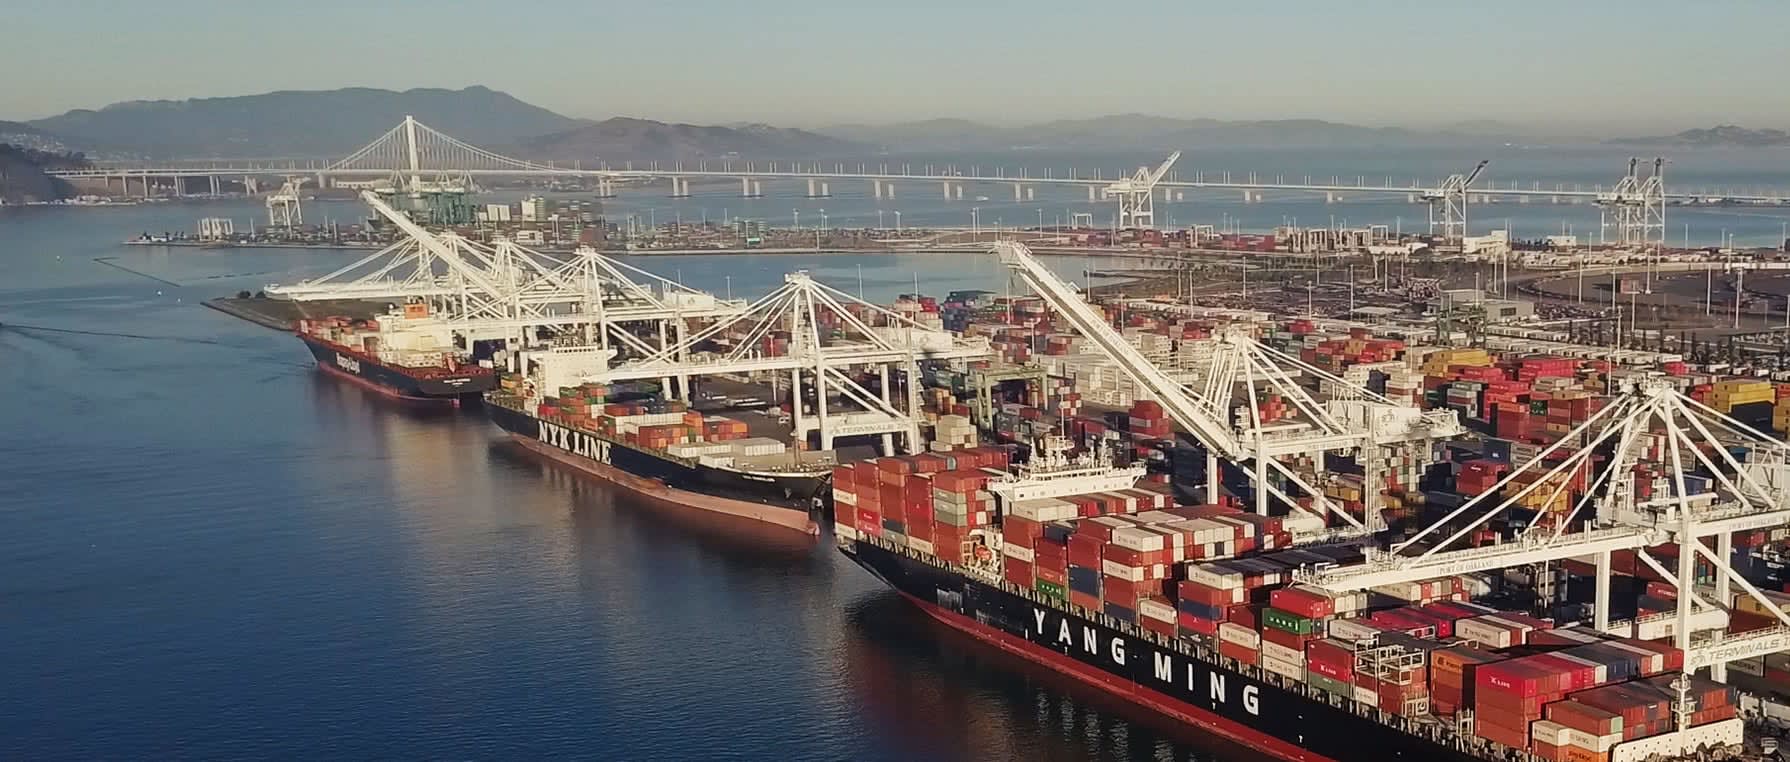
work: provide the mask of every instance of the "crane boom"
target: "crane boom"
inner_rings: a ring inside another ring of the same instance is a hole
[[[1177,150],[1169,155],[1153,172],[1149,174],[1145,182],[1149,188],[1153,188],[1167,173],[1183,154]]]
[[[1106,322],[1106,317],[1088,304],[1072,286],[1064,282],[1031,254],[1029,248],[1019,242],[1003,241],[995,245],[1003,264],[1015,270],[1082,334],[1101,348],[1129,376],[1163,406],[1173,419],[1203,442],[1228,457],[1235,458],[1245,456],[1222,420],[1216,418],[1184,387],[1150,362]]]
[[[1461,185],[1463,190],[1471,185],[1489,164],[1489,160],[1481,160],[1478,164],[1465,178]]]
[[[360,194],[364,202],[414,240],[454,268],[456,274],[467,279],[488,294],[495,295],[506,294],[510,290],[501,287],[489,280],[480,268],[466,262],[454,248],[443,243],[434,235],[402,213],[390,207],[372,191],[364,190]]]

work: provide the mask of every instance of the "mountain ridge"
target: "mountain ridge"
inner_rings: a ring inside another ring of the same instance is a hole
[[[1326,145],[1435,144],[1505,137],[1493,133],[1506,126],[1489,123],[1472,124],[1475,129],[1420,130],[1401,127],[1370,127],[1318,119],[1232,120],[1164,117],[1137,112],[1085,118],[1056,120],[1009,127],[994,126],[963,119],[945,118],[882,125],[848,124],[816,129],[821,134],[877,145],[888,150],[949,150],[1035,148],[1070,149],[1178,149],[1218,144],[1239,145]]]
[[[1671,135],[1644,137],[1620,138],[1604,141],[1612,144],[1683,146],[1690,147],[1773,147],[1790,145],[1790,132],[1777,129],[1751,129],[1733,125],[1718,125],[1714,127],[1685,130]]]
[[[97,109],[79,109],[24,124],[91,151],[130,152],[152,157],[340,156],[355,150],[412,115],[426,125],[474,144],[502,143],[574,127],[581,122],[480,85],[458,89],[420,88],[398,91],[375,88],[340,88],[332,90],[286,90],[254,95],[176,100],[139,100],[116,103]]]
[[[746,123],[729,126],[709,126],[667,122],[631,117],[615,117],[554,133],[527,138],[516,145],[521,154],[534,159],[560,161],[604,161],[612,165],[628,161],[678,161],[717,158],[732,154],[754,159],[801,158],[863,149],[858,143],[798,129],[777,127],[758,123]]]

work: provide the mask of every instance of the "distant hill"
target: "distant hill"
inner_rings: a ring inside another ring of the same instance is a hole
[[[932,119],[884,125],[850,124],[825,128],[815,131],[821,134],[874,147],[892,147],[902,150],[948,150],[964,148],[1010,148],[1015,135],[1007,128],[986,125],[963,119]]]
[[[7,144],[17,147],[57,153],[70,151],[71,147],[60,138],[34,126],[24,123],[0,120],[0,144]]]
[[[1022,148],[1071,149],[1169,149],[1219,145],[1276,146],[1346,146],[1444,144],[1484,139],[1488,135],[1444,130],[1429,132],[1398,128],[1368,127],[1311,119],[1233,121],[1210,119],[1180,119],[1141,114],[1122,114],[1085,119],[1061,120],[1015,127],[997,127],[958,119],[942,119],[882,126],[846,125],[818,130],[823,134],[872,144],[888,150],[980,150]]]
[[[802,130],[755,124],[726,127],[667,123],[643,119],[618,117],[524,140],[516,150],[522,155],[537,160],[606,162],[613,166],[628,161],[681,161],[737,155],[747,159],[784,159],[839,155],[863,148],[847,140]]]
[[[1711,128],[1686,130],[1673,135],[1616,139],[1607,142],[1620,144],[1706,147],[1765,147],[1790,145],[1790,132],[1774,129],[1749,129],[1731,125],[1722,125]]]
[[[77,110],[27,123],[90,150],[133,153],[157,157],[340,157],[368,143],[410,115],[430,126],[473,144],[508,144],[530,136],[566,130],[583,123],[484,87],[476,86],[457,90],[426,88],[397,91],[369,88],[350,88],[321,91],[282,91],[257,95],[170,101],[130,101],[94,110]]]
[[[77,168],[88,164],[80,154],[65,154],[40,151],[0,142],[0,201],[15,203],[56,200],[74,195],[72,187],[65,181],[45,175],[44,170],[60,168]],[[0,131],[8,131],[5,123],[0,123]]]

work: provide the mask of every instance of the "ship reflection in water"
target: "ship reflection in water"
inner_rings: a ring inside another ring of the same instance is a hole
[[[937,626],[834,549],[831,537],[812,538],[702,511],[677,512],[636,500],[512,443],[478,411],[408,407],[310,370],[316,419],[342,454],[318,460],[314,481],[361,484],[364,508],[385,514],[376,522],[395,597],[383,614],[410,645],[406,672],[444,698],[444,719],[496,711],[552,714],[570,705],[633,729],[556,737],[543,748],[614,758],[702,758],[721,748],[782,751],[747,754],[751,759],[900,761],[915,760],[1166,760],[1212,762],[1261,759],[1052,675]],[[438,693],[450,685],[487,685],[491,695]]]
[[[1017,658],[995,650],[932,621],[891,590],[866,594],[852,603],[848,615],[847,677],[866,719],[879,725],[879,734],[906,746],[897,757],[940,760],[1033,760],[1055,762],[1094,760],[1158,760],[1164,762],[1255,762],[1271,758],[1221,739],[1209,738]]]

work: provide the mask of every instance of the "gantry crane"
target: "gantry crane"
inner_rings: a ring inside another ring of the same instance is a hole
[[[292,285],[270,284],[265,290],[270,296],[301,301],[328,299],[391,299],[429,303],[432,313],[452,322],[454,331],[470,339],[508,339],[518,348],[532,343],[531,328],[551,328],[607,349],[615,342],[640,357],[669,346],[690,319],[710,319],[739,314],[745,300],[725,300],[606,257],[593,248],[581,247],[568,256],[549,256],[504,239],[487,246],[448,232],[434,233],[384,202],[375,192],[362,191],[361,199],[403,234],[402,239],[330,273]],[[648,341],[656,329],[658,342]],[[643,325],[648,337],[638,335]]]
[[[1255,340],[1244,329],[1221,330],[1212,363],[1197,382],[1198,388],[1182,383],[1144,357],[1074,288],[1033,257],[1026,245],[1003,241],[995,247],[1002,260],[1083,336],[1095,345],[1208,451],[1206,498],[1215,503],[1219,496],[1218,458],[1249,463],[1257,513],[1268,514],[1270,495],[1293,507],[1299,501],[1272,483],[1271,472],[1311,497],[1316,510],[1341,516],[1344,533],[1372,532],[1378,517],[1375,489],[1367,489],[1364,520],[1357,520],[1281,460],[1285,456],[1355,450],[1363,455],[1366,485],[1378,482],[1373,465],[1381,447],[1456,436],[1465,431],[1453,411],[1424,411],[1400,405]],[[1263,421],[1256,402],[1261,391],[1279,392],[1304,418],[1292,423]],[[1322,403],[1295,379],[1299,376],[1315,378],[1337,394]],[[1227,412],[1240,400],[1249,410],[1236,424],[1227,423]]]
[[[1611,190],[1597,194],[1596,202],[1600,209],[1600,229],[1604,242],[1627,246],[1655,246],[1664,244],[1666,207],[1663,180],[1664,158],[1655,158],[1652,163],[1651,174],[1642,176],[1639,158],[1630,157],[1626,174]],[[1615,228],[1615,236],[1611,235],[1611,228]]]
[[[1640,622],[1612,622],[1609,617],[1611,553],[1633,550],[1636,558],[1678,588],[1678,609],[1670,616],[1676,645],[1686,651],[1686,673],[1709,667],[1722,680],[1727,662],[1790,649],[1790,616],[1730,567],[1733,533],[1790,523],[1790,446],[1682,394],[1663,379],[1645,378],[1630,382],[1611,403],[1494,484],[1430,526],[1385,550],[1369,549],[1363,563],[1303,570],[1295,575],[1300,582],[1335,591],[1355,590],[1570,558],[1589,558],[1597,572],[1592,626],[1628,635]],[[1553,505],[1576,482],[1583,491],[1565,515],[1543,510],[1523,528],[1516,540],[1482,547],[1463,547],[1462,538],[1533,494],[1547,494],[1540,505]],[[1736,585],[1779,621],[1779,626],[1726,637],[1726,606]],[[1646,550],[1672,542],[1679,548],[1675,569],[1661,563]],[[1705,471],[1714,485],[1709,492],[1689,493],[1686,471]],[[1635,465],[1651,461],[1664,466],[1666,474],[1639,485]],[[1698,586],[1693,569],[1700,559],[1717,570],[1714,586]],[[1744,458],[1729,449],[1737,445],[1747,448]],[[1704,545],[1708,537],[1715,540],[1714,552]]]
[[[1154,171],[1146,167],[1139,167],[1133,176],[1121,179],[1103,188],[1104,196],[1117,198],[1117,209],[1116,224],[1119,229],[1149,229],[1154,227],[1153,202],[1155,187],[1165,176],[1174,163],[1181,157],[1181,151],[1174,151]]]
[[[307,179],[302,177],[288,177],[279,190],[269,195],[264,202],[269,214],[269,227],[273,229],[290,230],[299,227],[303,224],[300,191]]]
[[[735,313],[656,352],[593,376],[591,380],[609,382],[648,378],[675,378],[679,396],[686,396],[690,376],[787,372],[791,373],[793,426],[798,439],[818,431],[821,450],[832,449],[836,437],[881,435],[884,454],[893,454],[892,434],[902,433],[909,454],[924,450],[918,429],[920,377],[918,363],[926,360],[983,359],[992,354],[987,338],[963,339],[945,331],[922,326],[906,316],[858,298],[815,280],[804,271],[786,275],[782,287]],[[880,388],[876,392],[866,388],[845,371],[866,367],[877,368]],[[779,354],[764,351],[763,339],[781,330],[789,333],[787,351]],[[905,373],[905,400],[899,405],[892,395],[892,374]],[[829,397],[835,392],[862,411],[842,412],[830,409]],[[816,390],[814,415],[802,414],[806,388]],[[723,341],[732,343],[716,352],[712,348]],[[741,336],[731,336],[733,328],[745,329]]]
[[[1431,235],[1435,235],[1440,227],[1440,234],[1447,243],[1459,243],[1465,236],[1468,218],[1468,190],[1471,185],[1489,164],[1489,160],[1481,160],[1470,173],[1449,175],[1437,188],[1425,191],[1420,196],[1429,204],[1429,226]]]

